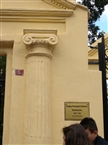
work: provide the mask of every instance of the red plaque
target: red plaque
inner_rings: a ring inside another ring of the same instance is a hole
[[[22,76],[24,75],[24,70],[15,69],[15,75]]]

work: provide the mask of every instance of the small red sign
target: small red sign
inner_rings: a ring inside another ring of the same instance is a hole
[[[15,75],[22,76],[24,75],[24,70],[15,69]]]

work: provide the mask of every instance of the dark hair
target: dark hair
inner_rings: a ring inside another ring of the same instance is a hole
[[[91,145],[91,143],[90,142],[87,134],[83,127],[79,124],[74,124],[67,127],[65,127],[64,126],[63,131],[65,138],[65,144],[68,145]]]
[[[87,117],[83,119],[80,123],[84,128],[85,129],[89,129],[92,134],[95,130],[98,131],[98,129],[96,123],[94,119],[89,117]]]

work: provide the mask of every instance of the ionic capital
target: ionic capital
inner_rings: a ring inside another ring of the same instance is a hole
[[[57,44],[58,42],[58,37],[54,34],[26,34],[23,36],[23,40],[24,44],[29,45],[49,45],[53,46]]]
[[[55,45],[58,43],[57,30],[47,30],[31,29],[24,29],[24,33],[23,38],[22,37],[24,44],[27,46],[28,50],[28,55],[27,53],[26,58],[30,57],[31,56],[46,56],[51,58],[52,56],[52,51]]]

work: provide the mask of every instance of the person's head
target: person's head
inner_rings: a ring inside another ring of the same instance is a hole
[[[87,134],[83,127],[79,124],[74,124],[63,128],[63,141],[64,139],[63,144],[64,145],[90,145],[90,142]]]
[[[83,119],[82,120],[80,123],[84,128],[86,131],[91,142],[93,142],[97,136],[98,134],[98,129],[96,123],[94,119],[89,117],[87,117]]]

